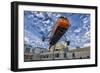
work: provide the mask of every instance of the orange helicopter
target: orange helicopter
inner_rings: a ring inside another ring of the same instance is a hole
[[[66,18],[62,16],[58,18],[53,27],[51,31],[49,42],[49,49],[59,41],[59,40],[64,34],[68,29],[70,25],[70,23],[68,19],[69,18]]]

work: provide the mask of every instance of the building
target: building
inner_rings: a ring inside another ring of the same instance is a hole
[[[90,47],[85,47],[83,48],[79,48],[71,50],[67,53],[68,58],[71,59],[85,59],[90,58]]]
[[[52,46],[50,50],[43,48],[38,48],[40,47],[36,48],[32,48],[30,52],[27,53],[27,52],[24,53],[25,61],[38,61],[53,60],[63,60],[67,59],[65,60],[78,59],[89,59],[90,57],[90,47],[79,48],[70,50],[68,50],[68,47],[66,43],[64,42],[59,42],[54,46]]]

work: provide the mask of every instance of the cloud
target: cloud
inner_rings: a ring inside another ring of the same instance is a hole
[[[70,47],[74,47],[74,48],[78,46],[79,46],[83,47],[86,43],[89,44],[90,42],[90,16],[89,14],[73,13],[62,13],[56,12],[58,13],[54,12],[41,12],[37,11],[39,12],[33,11],[25,11],[24,19],[25,33],[25,42],[26,40],[28,44],[29,43],[33,45],[36,44],[38,46],[43,47],[47,47],[48,45],[49,40],[47,43],[47,41],[45,42],[42,41],[42,36],[47,36],[48,33],[52,30],[52,26],[53,26],[55,21],[56,21],[58,17],[63,16],[69,19],[71,23],[71,25],[67,32],[66,33],[67,41],[68,39],[71,43]],[[62,38],[64,38],[63,36]],[[38,44],[39,42],[39,46]]]
[[[79,28],[73,31],[76,33],[78,33],[82,30]]]

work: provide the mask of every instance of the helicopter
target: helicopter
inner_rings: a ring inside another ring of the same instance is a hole
[[[66,32],[70,26],[70,24],[69,19],[62,16],[58,18],[55,22],[52,28],[52,29],[47,35],[51,35],[49,37],[47,36],[46,37],[44,36],[42,37],[42,41],[46,41],[44,40],[49,39],[49,51],[51,47],[55,45]],[[68,46],[70,43],[71,42],[66,40],[68,39],[65,37],[65,40],[67,43]]]

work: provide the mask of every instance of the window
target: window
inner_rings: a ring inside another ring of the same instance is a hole
[[[58,53],[54,55],[56,56],[54,57],[57,57],[58,59],[59,55]]]
[[[66,53],[64,53],[64,58],[66,58]]]

